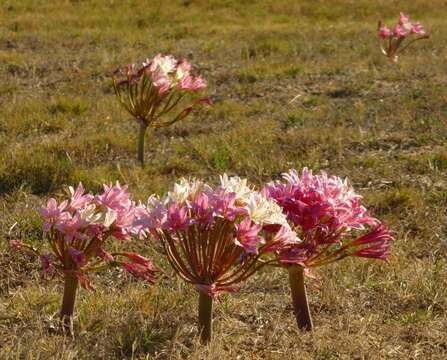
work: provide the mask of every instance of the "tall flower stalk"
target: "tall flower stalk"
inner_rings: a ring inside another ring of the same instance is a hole
[[[209,342],[212,337],[212,312],[213,300],[221,293],[238,291],[244,281],[257,271],[264,264],[258,261],[261,255],[279,250],[284,246],[299,242],[296,235],[290,228],[279,206],[259,193],[246,186],[246,181],[236,177],[228,178],[225,174],[221,179],[220,186],[213,188],[203,182],[181,180],[164,199],[150,198],[145,213],[141,213],[140,222],[143,230],[154,235],[160,240],[169,263],[178,275],[187,282],[194,284],[199,293],[199,304],[198,319],[200,336],[203,343]]]
[[[192,75],[191,64],[186,60],[177,60],[170,55],[166,56],[159,54],[152,59],[147,59],[139,69],[134,63],[115,70],[112,76],[113,85],[117,98],[122,105],[135,119],[139,125],[137,156],[138,161],[144,166],[144,145],[147,128],[160,128],[169,126],[187,116],[198,103],[209,103],[209,99],[197,96],[206,86],[206,81],[199,75]]]
[[[382,53],[394,62],[398,62],[398,55],[416,41],[429,38],[429,35],[425,31],[422,25],[418,22],[414,23],[410,21],[409,17],[402,13],[400,13],[399,21],[392,30],[379,21],[378,26],[378,34]]]
[[[44,238],[48,244],[47,248],[43,244],[38,248],[19,241],[14,241],[10,244],[16,249],[21,249],[39,256],[42,264],[42,268],[45,274],[52,277],[56,275],[64,277],[64,290],[60,314],[62,329],[67,333],[73,334],[72,322],[75,305],[76,295],[79,285],[86,289],[94,289],[87,274],[103,270],[109,267],[120,267],[134,276],[142,279],[152,284],[155,280],[156,269],[150,260],[134,252],[124,252],[110,253],[106,251],[106,245],[113,239],[125,241],[131,240],[132,235],[136,234],[140,231],[134,224],[137,209],[131,200],[126,187],[121,187],[118,183],[114,186],[105,186],[103,192],[97,195],[85,194],[84,189],[80,183],[76,190],[70,187],[70,198],[59,203],[53,198],[49,199],[46,207],[39,210],[43,220],[43,228]]]
[[[264,193],[281,207],[290,224],[302,241],[298,243],[288,245],[283,247],[276,253],[277,257],[271,264],[283,267],[288,270],[293,305],[298,327],[302,329],[312,330],[313,326],[306,293],[305,282],[305,275],[310,269],[331,264],[350,256],[386,260],[390,251],[390,246],[393,238],[389,230],[378,220],[370,216],[367,210],[361,203],[361,196],[357,194],[347,181],[335,176],[328,176],[325,172],[315,175],[305,167],[300,176],[294,169],[283,175],[283,181],[278,181],[267,184],[264,189]]]

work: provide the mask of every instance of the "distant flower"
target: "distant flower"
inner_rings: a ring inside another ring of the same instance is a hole
[[[186,117],[196,106],[211,102],[206,98],[202,98],[198,95],[207,85],[205,80],[199,75],[193,74],[191,65],[186,59],[178,60],[170,55],[164,56],[158,53],[154,58],[148,59],[138,68],[133,64],[118,68],[112,75],[113,84],[116,95],[122,105],[137,121],[140,125],[140,131],[138,151],[138,160],[144,165],[144,137],[147,127],[158,128],[168,126]]]
[[[379,27],[379,36],[383,39],[387,39],[393,36],[393,32],[387,27],[383,25]]]
[[[399,21],[392,30],[391,30],[380,21],[378,27],[378,35],[380,39],[380,46],[383,54],[396,62],[399,54],[415,41],[428,38],[429,36],[419,22],[412,23],[407,15],[400,13]],[[414,37],[413,35],[419,35],[418,37]]]

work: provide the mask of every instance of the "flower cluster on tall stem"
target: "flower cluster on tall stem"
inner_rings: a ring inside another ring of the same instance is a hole
[[[361,196],[356,193],[348,181],[334,176],[328,176],[325,172],[315,175],[305,167],[300,176],[294,169],[283,175],[284,181],[278,181],[267,184],[264,189],[264,193],[280,205],[290,224],[303,242],[282,247],[277,253],[275,264],[288,268],[291,279],[292,294],[298,324],[301,328],[312,329],[312,323],[308,307],[304,285],[304,270],[329,264],[350,256],[386,260],[390,251],[390,246],[393,238],[389,230],[378,220],[372,217],[361,203]]]
[[[166,127],[186,117],[196,105],[210,102],[208,98],[200,98],[199,94],[206,86],[206,81],[199,75],[193,75],[191,65],[186,59],[178,60],[170,55],[164,56],[157,54],[154,58],[146,60],[139,69],[134,63],[113,71],[112,79],[115,93],[119,101],[126,110],[136,119],[140,126],[138,144],[138,160],[144,166],[144,144],[145,134],[148,127],[157,128]],[[167,113],[175,113],[170,118],[166,118]]]
[[[399,54],[416,41],[429,38],[429,36],[425,31],[422,25],[418,22],[415,23],[411,22],[408,16],[400,12],[399,22],[391,30],[379,20],[378,26],[378,34],[380,42],[380,46],[382,53],[393,61],[397,62]]]
[[[166,256],[172,267],[182,279],[195,285],[200,294],[199,307],[199,325],[202,341],[207,342],[211,339],[212,299],[224,292],[233,292],[262,265],[258,260],[263,254],[280,250],[284,246],[298,243],[299,240],[290,228],[280,207],[274,202],[248,187],[246,181],[236,177],[229,178],[225,174],[221,179],[221,185],[214,188],[200,181],[182,181],[174,186],[173,190],[162,200],[150,198],[145,212],[141,213],[140,220],[143,231],[153,233],[161,242]]]
[[[48,241],[47,253],[44,246],[36,248],[28,244],[15,241],[11,244],[15,249],[22,249],[40,256],[43,272],[50,276],[59,275],[65,278],[64,295],[60,314],[64,329],[72,332],[72,318],[78,285],[87,289],[93,289],[88,273],[102,270],[108,267],[118,266],[136,277],[151,283],[155,281],[156,270],[151,261],[140,255],[132,252],[109,253],[106,249],[107,242],[112,238],[123,240],[128,240],[140,230],[134,225],[136,209],[134,202],[131,200],[126,186],[122,187],[119,183],[113,186],[104,185],[104,191],[98,195],[86,194],[82,185],[78,186],[76,190],[70,187],[70,198],[59,203],[53,198],[49,199],[46,206],[39,211],[43,219],[43,227],[44,238]]]

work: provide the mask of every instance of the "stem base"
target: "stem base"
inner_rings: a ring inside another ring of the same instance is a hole
[[[304,269],[299,266],[292,266],[288,269],[289,275],[289,282],[291,290],[292,302],[293,307],[298,327],[303,330],[309,331],[313,331],[313,324],[309,307],[304,279]]]
[[[62,329],[64,333],[72,336],[74,335],[73,328],[73,315],[77,290],[78,286],[78,279],[75,274],[70,273],[66,273],[65,276],[64,290],[63,299],[61,307],[60,317]]]
[[[198,313],[199,317],[199,331],[202,344],[206,344],[210,342],[212,337],[212,312],[213,302],[212,298],[205,294],[199,291],[199,309]]]

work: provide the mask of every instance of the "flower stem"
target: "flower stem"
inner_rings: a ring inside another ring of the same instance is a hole
[[[292,266],[288,269],[289,273],[289,282],[291,290],[292,299],[292,303],[298,327],[303,330],[312,331],[313,329],[313,325],[309,307],[304,279],[304,269],[299,266]]]
[[[61,309],[60,317],[64,333],[69,334],[73,337],[73,316],[76,294],[77,289],[78,285],[78,279],[75,274],[70,273],[66,273],[65,276],[64,291],[62,304]]]
[[[203,292],[199,291],[199,331],[201,339],[201,342],[205,344],[211,342],[212,332],[212,312],[213,302],[212,298]]]
[[[138,141],[137,158],[140,163],[143,168],[144,166],[144,147],[145,135],[147,127],[147,126],[144,122],[140,122],[139,134]]]

